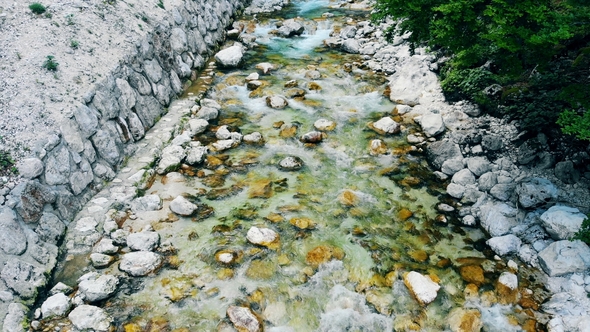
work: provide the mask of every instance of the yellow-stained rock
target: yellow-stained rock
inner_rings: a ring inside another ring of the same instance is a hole
[[[251,262],[251,263],[246,272],[246,276],[252,279],[261,280],[267,280],[271,279],[274,275],[276,271],[274,264],[271,262],[260,260],[255,260]]]
[[[417,262],[424,262],[428,260],[429,256],[427,252],[423,250],[417,250],[413,251],[410,251],[409,254],[412,259]]]
[[[481,313],[476,309],[472,309],[456,308],[451,311],[448,317],[448,323],[451,331],[456,332],[478,332],[482,329],[483,325],[481,318]]]
[[[272,181],[269,179],[260,179],[262,180],[257,180],[250,183],[248,193],[249,198],[269,198],[273,195],[272,188]]]
[[[223,280],[225,280],[230,279],[234,277],[234,272],[232,269],[226,268],[222,268],[224,269],[219,270],[217,274],[218,279]]]
[[[298,128],[294,125],[287,124],[282,126],[280,131],[279,133],[279,137],[284,138],[291,138],[296,136]]]
[[[275,213],[269,213],[269,214],[265,219],[275,223],[281,222],[285,220],[285,219],[281,214]]]
[[[291,218],[289,222],[294,226],[300,229],[312,229],[316,226],[315,225],[314,221],[310,219],[305,217],[300,217],[302,218]]]
[[[388,150],[386,144],[382,140],[378,139],[373,139],[369,144],[369,154],[374,156],[379,155],[386,154]]]
[[[484,272],[482,267],[478,265],[464,265],[459,268],[460,275],[466,282],[475,284],[480,287],[485,281]]]
[[[354,206],[359,203],[359,199],[356,194],[349,190],[345,190],[338,196],[340,203],[346,206]]]
[[[413,216],[413,212],[406,208],[403,208],[398,211],[398,218],[403,221],[404,221],[408,219]]]
[[[129,323],[124,325],[124,331],[127,332],[142,332],[143,330],[138,324],[134,323]]]
[[[341,249],[330,246],[325,245],[321,245],[316,247],[308,252],[306,256],[306,262],[313,267],[317,267],[321,264],[330,261],[332,258],[341,260],[344,256],[344,252]]]
[[[469,299],[474,299],[478,297],[479,295],[479,288],[476,284],[470,283],[465,287],[464,292],[464,296],[466,300]]]

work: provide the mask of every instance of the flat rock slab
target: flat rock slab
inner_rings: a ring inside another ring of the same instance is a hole
[[[565,240],[573,237],[575,233],[579,230],[586,216],[576,208],[561,205],[557,205],[552,207],[541,215],[540,219],[544,228],[551,237],[556,240]]]

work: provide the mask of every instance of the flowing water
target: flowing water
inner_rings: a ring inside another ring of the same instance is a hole
[[[126,288],[103,304],[114,319],[119,331],[149,331],[154,330],[203,331],[232,330],[226,311],[231,304],[249,307],[262,321],[266,331],[377,331],[408,330],[441,331],[448,329],[448,312],[459,307],[479,308],[486,331],[518,331],[527,317],[509,306],[466,299],[465,282],[459,273],[459,266],[466,262],[483,265],[486,273],[480,292],[493,291],[501,263],[486,259],[480,245],[484,236],[478,229],[456,226],[451,215],[445,223],[437,222],[436,205],[443,200],[444,184],[433,177],[423,154],[406,144],[406,134],[418,131],[412,122],[403,122],[404,132],[385,137],[368,128],[367,123],[388,116],[405,121],[393,113],[395,105],[382,95],[387,82],[385,77],[359,68],[360,58],[325,48],[322,42],[348,18],[366,21],[368,13],[327,9],[328,1],[307,1],[294,4],[278,15],[285,17],[303,16],[307,29],[302,36],[286,39],[269,34],[277,21],[271,17],[243,18],[260,45],[247,53],[245,66],[235,70],[209,69],[209,77],[190,89],[186,98],[209,82],[207,96],[222,105],[220,116],[209,132],[196,138],[208,145],[217,125],[226,125],[245,134],[259,131],[266,142],[261,146],[244,145],[211,155],[201,168],[184,168],[182,177],[158,176],[147,192],[159,194],[166,202],[163,211],[139,214],[137,220],[127,220],[125,226],[136,231],[149,224],[160,233],[162,242],[170,244],[176,249],[168,253],[168,263],[155,274],[128,283]],[[414,270],[429,276],[441,285],[436,300],[427,306],[421,305],[413,298],[403,281],[403,274]],[[191,218],[168,216],[167,203],[182,193],[213,209],[213,215]],[[250,244],[245,234],[253,226],[271,228],[280,235],[279,245],[271,249]],[[285,83],[292,80],[307,93],[302,97],[290,99],[286,109],[272,109],[266,105],[265,95],[285,95]],[[313,123],[321,118],[334,121],[336,126],[320,144],[303,144],[297,138],[314,129]],[[246,88],[245,79],[260,62],[269,62],[278,67],[268,75],[261,75],[262,87],[254,92]],[[294,171],[284,171],[276,165],[287,155],[303,159],[304,168]],[[370,153],[370,141],[382,139],[388,148],[385,154]],[[231,253],[235,259],[230,265],[216,261],[216,253]],[[312,80],[305,73],[318,69],[322,78]],[[327,11],[336,14],[328,19],[321,16]]]

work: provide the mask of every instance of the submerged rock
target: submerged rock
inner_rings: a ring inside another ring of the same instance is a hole
[[[85,331],[86,330],[92,330],[98,332],[105,332],[109,330],[113,319],[102,309],[98,307],[84,304],[79,306],[72,311],[68,316],[73,325],[79,330]]]
[[[333,121],[326,119],[322,118],[320,119],[319,119],[314,122],[314,126],[317,130],[322,131],[331,131],[335,129],[337,124]]]
[[[123,255],[119,265],[119,269],[127,273],[132,276],[144,276],[154,271],[161,266],[162,262],[161,256],[155,253],[146,251],[136,251],[138,252],[133,252]]]
[[[230,306],[227,310],[227,314],[230,320],[233,324],[239,331],[248,332],[253,332],[262,331],[262,325],[258,317],[254,314],[250,308],[238,306]]]
[[[266,75],[269,74],[273,69],[274,71],[275,67],[273,64],[266,62],[262,63],[260,63],[255,66],[255,68],[261,71],[263,75],[264,74]]]
[[[427,305],[435,300],[437,296],[437,293],[440,288],[440,286],[429,277],[423,275],[414,271],[404,274],[404,283],[416,300],[422,305]]]
[[[252,132],[254,133],[244,135],[243,138],[244,143],[249,144],[259,144],[264,143],[264,140],[262,136],[259,132]]]
[[[307,253],[306,258],[306,263],[310,265],[315,268],[322,264],[326,263],[333,259],[341,260],[344,256],[344,252],[339,248],[334,247],[326,245],[321,245],[314,248]]]
[[[474,309],[454,308],[449,314],[448,319],[448,323],[451,331],[456,332],[465,332],[480,331],[483,327],[483,323],[481,319],[481,314],[478,309]]]
[[[372,140],[369,144],[369,151],[370,155],[379,155],[386,154],[388,149],[387,148],[386,143],[379,139],[374,139],[376,140]]]

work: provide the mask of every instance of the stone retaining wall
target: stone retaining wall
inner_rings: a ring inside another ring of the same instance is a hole
[[[0,322],[24,315],[35,300],[39,289],[46,284],[54,267],[65,229],[83,205],[108,182],[136,149],[136,144],[166,111],[166,106],[183,91],[183,81],[195,76],[195,70],[201,69],[226,35],[225,29],[231,22],[233,16],[244,8],[245,2],[237,0],[183,0],[182,5],[172,9],[168,18],[156,25],[154,30],[136,44],[136,51],[122,59],[109,76],[94,85],[83,97],[84,103],[76,106],[72,118],[61,126],[60,131],[41,141],[32,150],[33,157],[20,161],[19,170],[25,180],[12,189],[0,211]],[[4,324],[3,332],[11,328]]]

